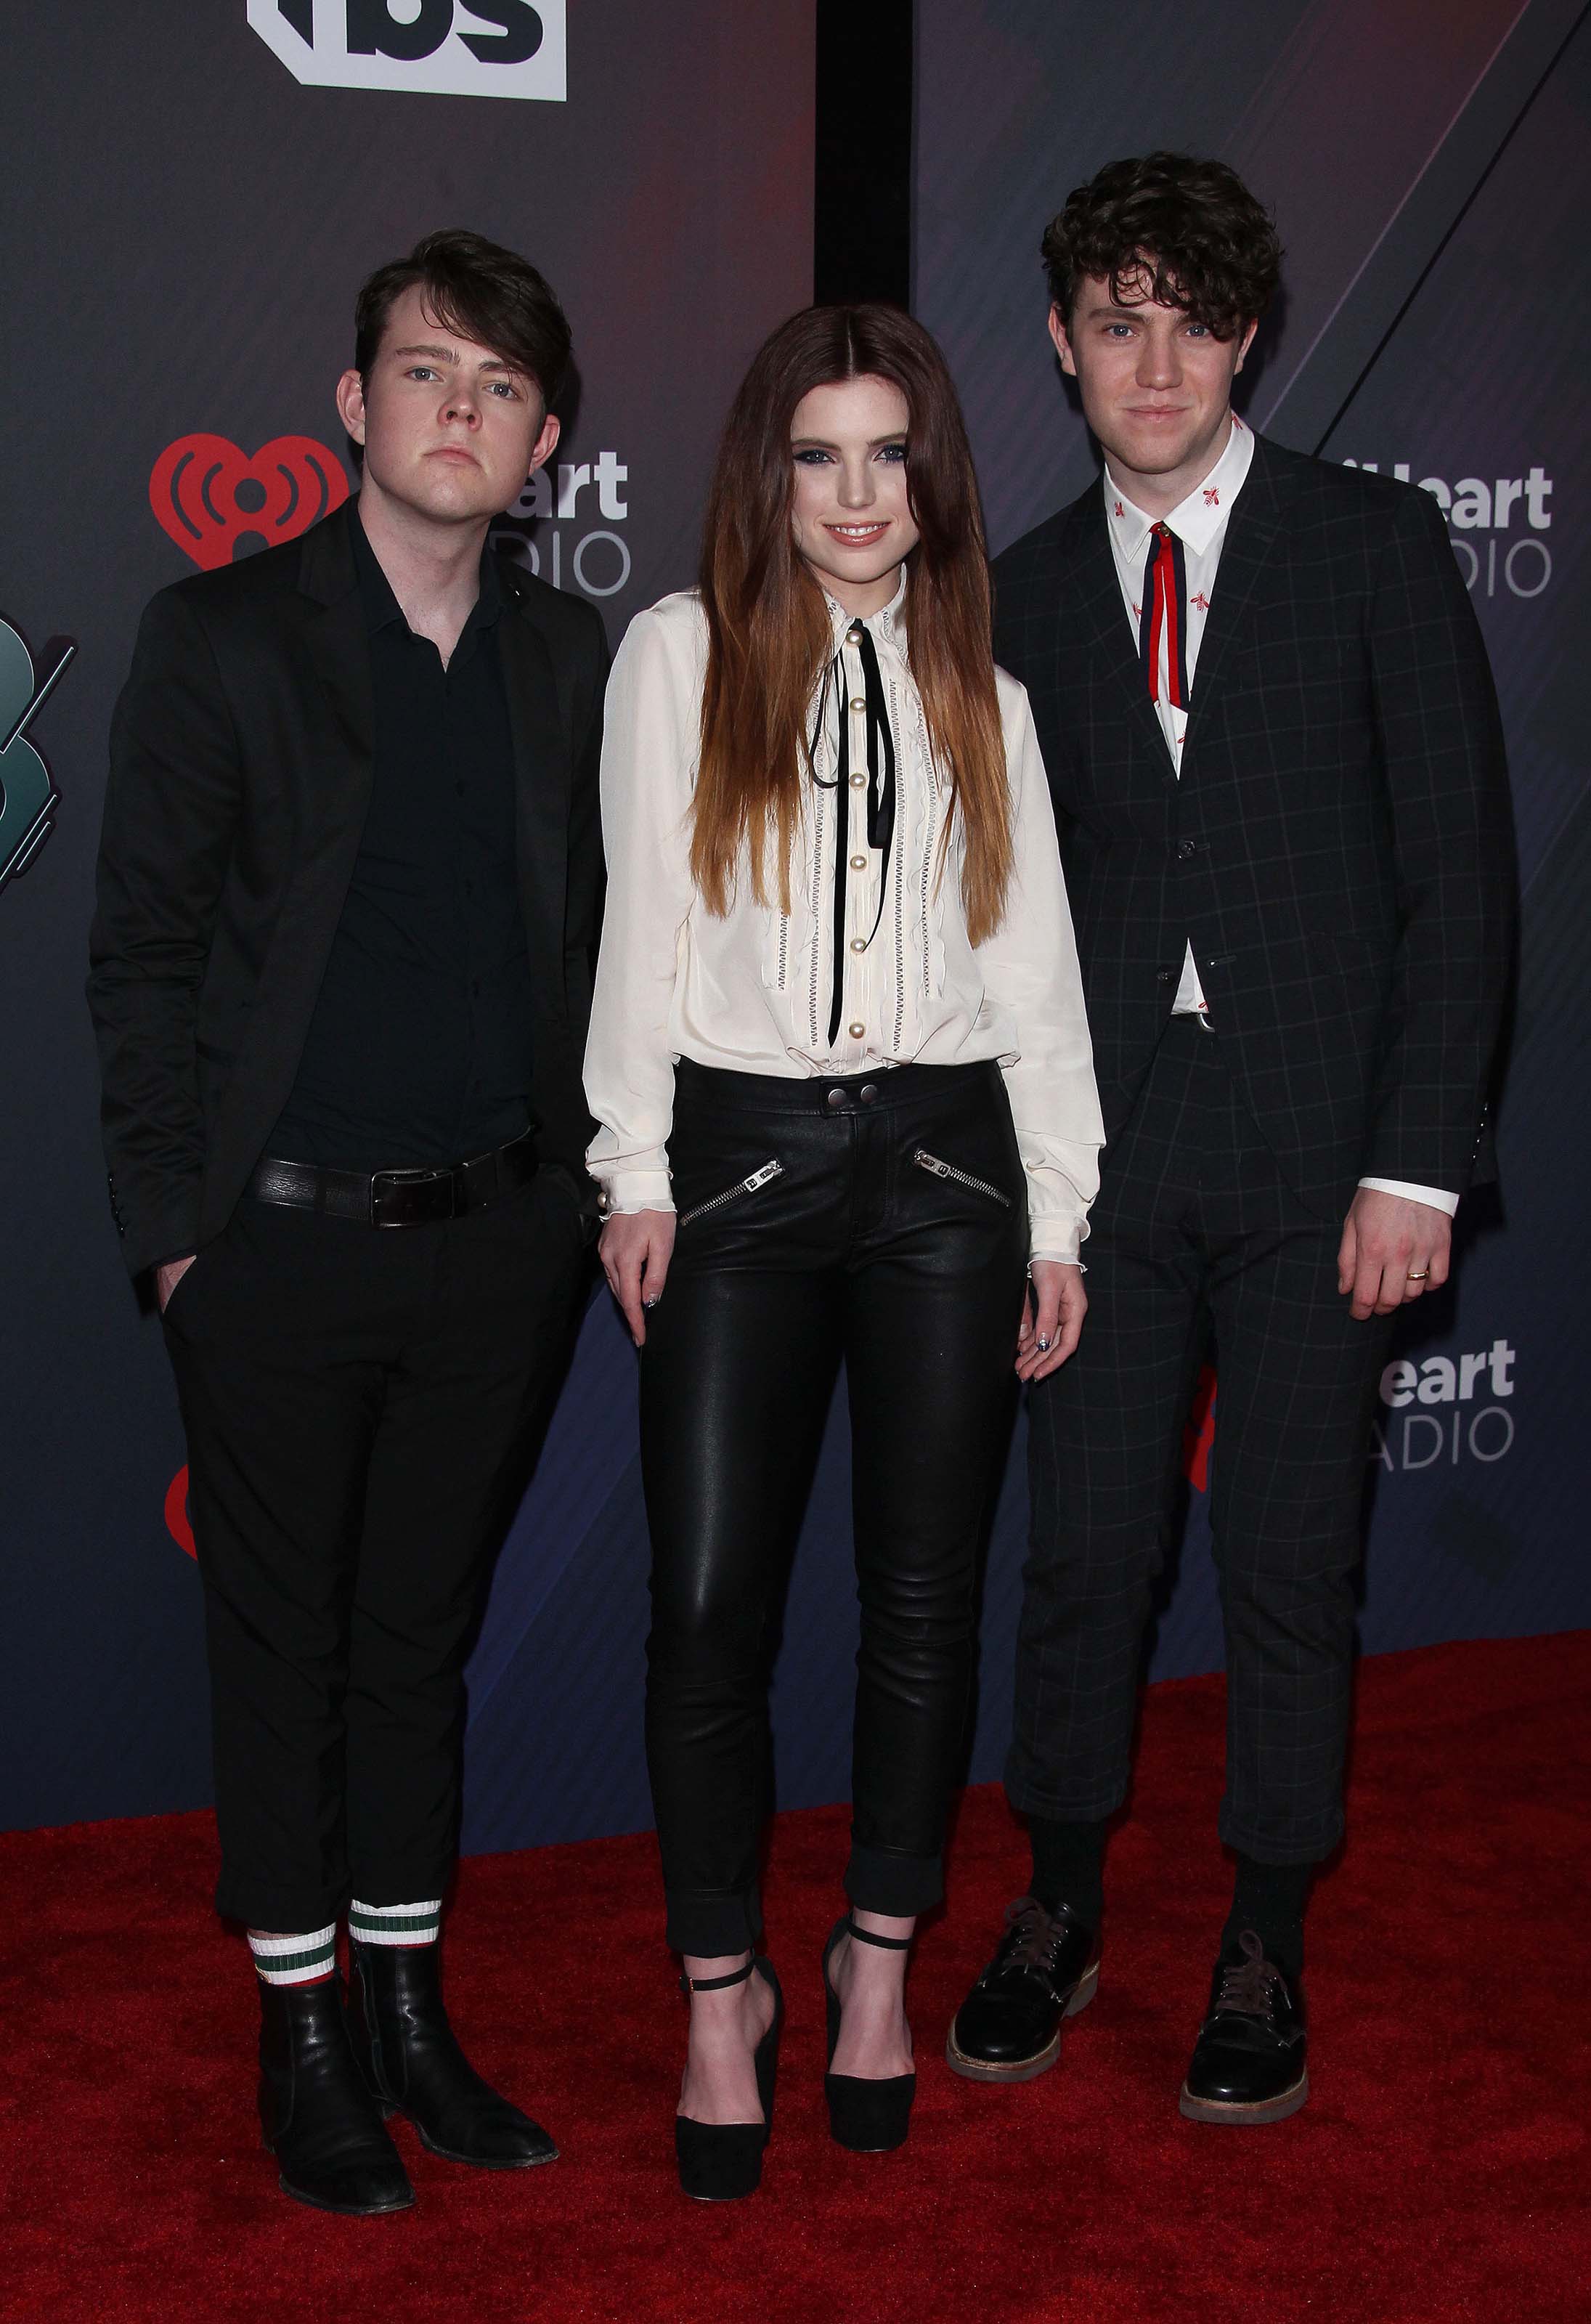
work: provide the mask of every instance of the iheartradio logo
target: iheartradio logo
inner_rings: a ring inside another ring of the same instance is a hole
[[[179,438],[161,453],[152,472],[148,489],[152,509],[165,532],[203,570],[216,569],[262,548],[290,540],[348,499],[348,482],[339,459],[319,441],[298,435],[272,438],[251,457],[227,438],[202,432]]]

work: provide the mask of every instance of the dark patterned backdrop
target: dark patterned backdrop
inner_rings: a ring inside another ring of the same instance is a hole
[[[1591,1383],[1584,1317],[1591,1236],[1575,1184],[1591,1134],[1586,1005],[1591,981],[1591,753],[1578,701],[1588,565],[1581,516],[1591,493],[1583,390],[1591,312],[1581,291],[1591,161],[1591,11],[1568,0],[1234,0],[1184,12],[1132,0],[1104,12],[1072,0],[1037,10],[1022,0],[918,0],[915,309],[944,343],[965,396],[997,549],[1084,489],[1098,459],[1048,344],[1039,235],[1071,189],[1111,158],[1163,144],[1227,158],[1274,209],[1286,249],[1284,303],[1267,322],[1239,383],[1249,420],[1292,446],[1423,481],[1442,504],[1485,630],[1504,701],[1519,824],[1525,910],[1519,998],[1500,1133],[1502,1190],[1462,1206],[1456,1283],[1411,1311],[1388,1378],[1373,1462],[1362,1639],[1371,1652],[1453,1637],[1532,1633],[1591,1623],[1591,1562],[1586,1557],[1584,1413]],[[1203,1494],[1195,1491],[1176,1587],[1160,1628],[1152,1671],[1167,1676],[1219,1666],[1220,1636]],[[1015,1490],[991,1568],[985,1672],[1004,1667],[1000,1621],[1014,1610],[1020,1514]],[[989,1690],[979,1766],[995,1771],[1000,1708]]]
[[[0,858],[14,866],[50,795],[34,744],[59,795],[43,844],[0,885],[0,976],[6,1061],[0,1130],[5,1559],[0,1560],[0,1825],[159,1811],[207,1797],[208,1750],[196,1574],[165,1520],[182,1531],[180,1431],[159,1333],[127,1288],[106,1201],[92,1046],[81,991],[108,721],[144,599],[183,572],[299,528],[345,485],[331,388],[351,355],[351,302],[363,274],[437,225],[467,224],[531,254],[558,289],[572,317],[580,375],[553,478],[510,521],[546,576],[598,597],[615,643],[630,613],[692,576],[701,492],[727,397],[765,331],[811,296],[814,69],[812,0],[760,0],[754,15],[715,0],[513,0],[488,23],[458,0],[363,0],[354,36],[426,54],[348,53],[346,0],[147,0],[137,8],[7,11],[1,92],[8,177],[8,282],[14,353],[0,600],[0,742],[32,690],[19,632],[42,678],[55,632],[77,637],[79,653],[5,761]],[[619,1636],[612,1676],[563,1722],[564,1744],[507,1771],[506,1789],[558,1794],[567,1825],[638,1821],[635,1786],[602,1764],[632,1692],[629,1655],[641,1551],[620,1531],[585,1538],[597,1508],[575,1506],[521,1612],[536,1624],[494,1705],[568,1667],[549,1643],[573,1578],[584,1639]],[[575,1465],[612,1480],[625,1384],[596,1386],[584,1372],[564,1412],[583,1443]],[[601,1731],[590,1765],[580,1729]]]
[[[810,292],[812,9],[787,0],[736,7],[567,0],[567,99],[544,94],[566,12],[542,7],[542,47],[519,65],[468,50],[488,29],[458,0],[450,38],[414,67],[345,53],[343,0],[223,0],[203,15],[164,0],[60,45],[42,21],[9,38],[12,184],[30,189],[13,253],[29,343],[11,450],[27,443],[0,576],[0,610],[47,677],[52,633],[77,635],[83,650],[5,761],[0,853],[20,853],[41,815],[54,831],[0,892],[8,1081],[3,1167],[7,1554],[0,1581],[0,1692],[6,1730],[0,1825],[160,1811],[207,1797],[207,1761],[195,1572],[182,1551],[181,1442],[158,1336],[126,1292],[104,1201],[81,974],[106,720],[144,595],[277,513],[250,466],[271,438],[308,438],[278,458],[308,496],[336,482],[329,386],[347,355],[347,301],[364,269],[435,223],[469,222],[532,252],[566,294],[584,381],[548,496],[516,521],[548,576],[602,596],[614,640],[633,607],[688,579],[710,443],[734,377],[759,334]],[[1590,1136],[1587,751],[1570,712],[1586,591],[1584,209],[1591,181],[1591,34],[1577,0],[1225,0],[1206,9],[918,0],[916,309],[944,340],[967,397],[997,545],[1082,488],[1092,456],[1044,340],[1037,235],[1069,188],[1110,156],[1162,142],[1227,154],[1276,207],[1289,252],[1287,303],[1246,377],[1249,418],[1289,441],[1439,484],[1496,662],[1513,747],[1526,890],[1524,961],[1502,1141],[1505,1201],[1475,1205],[1456,1291],[1417,1310],[1377,1437],[1363,1633],[1367,1649],[1591,1623],[1579,1500],[1587,1231],[1570,1175]],[[467,1844],[508,1847],[646,1823],[639,1727],[646,1543],[636,1464],[633,1356],[603,1297],[593,1303],[537,1477],[506,1545],[471,1677]],[[843,1408],[825,1446],[792,1588],[776,1696],[780,1799],[788,1805],[845,1794],[853,1621]],[[998,1772],[1025,1517],[1019,1430],[989,1551],[975,1775]],[[1188,1432],[1190,1527],[1154,1648],[1157,1675],[1214,1667],[1220,1646],[1204,1520],[1209,1413]],[[180,438],[230,438],[235,460],[201,447],[151,505],[150,474]],[[0,743],[32,691],[0,630]],[[436,84],[422,93],[310,84],[310,75],[411,72]]]

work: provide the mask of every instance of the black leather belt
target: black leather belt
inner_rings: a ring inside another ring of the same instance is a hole
[[[493,1151],[447,1167],[395,1169],[369,1174],[331,1169],[277,1157],[265,1157],[257,1167],[245,1191],[257,1201],[382,1228],[434,1223],[477,1211],[529,1183],[539,1168],[533,1130]]]

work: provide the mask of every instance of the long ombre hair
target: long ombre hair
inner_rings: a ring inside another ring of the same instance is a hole
[[[768,844],[776,847],[778,903],[788,911],[791,845],[803,813],[813,694],[833,644],[822,588],[794,544],[792,418],[813,389],[860,377],[880,378],[899,389],[908,405],[907,491],[920,540],[906,559],[905,618],[912,673],[921,696],[931,745],[952,791],[944,842],[958,814],[964,828],[962,899],[970,942],[979,944],[999,926],[1013,862],[1010,804],[990,638],[990,601],[984,532],[971,454],[960,406],[943,356],[929,333],[900,309],[874,303],[809,308],[788,319],[760,347],[730,410],[710,488],[699,585],[710,631],[690,858],[693,878],[710,912],[726,913],[744,850],[757,901],[768,901]]]

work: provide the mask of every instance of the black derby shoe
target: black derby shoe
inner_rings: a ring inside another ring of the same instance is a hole
[[[1062,2021],[1086,2007],[1098,1988],[1099,1952],[1096,1932],[1081,1924],[1064,1904],[1053,1916],[1031,1895],[1008,1906],[1005,1929],[992,1960],[961,2006],[947,2037],[946,2059],[952,2070],[968,2079],[1003,2082],[1031,2079],[1047,2070],[1058,2057]]]
[[[280,1987],[260,1980],[262,2015],[259,2105],[265,2144],[276,2156],[282,2192],[308,2206],[349,2216],[376,2216],[408,2209],[415,2200],[412,2187],[360,2070],[350,2042],[339,1978]]]
[[[383,1947],[354,1941],[350,1948],[353,1969],[351,2034],[369,2085],[387,2111],[401,2111],[413,2123],[425,2148],[443,2159],[495,2170],[526,2169],[556,2159],[557,2149],[547,2132],[491,2087],[468,2063],[451,2029],[441,1999],[437,1945]]]
[[[1240,1935],[1238,1951],[1224,1951],[1212,1976],[1210,2012],[1201,2028],[1180,2099],[1181,2115],[1192,2120],[1228,2125],[1262,2125],[1283,2119],[1303,2107],[1309,2094],[1305,2015],[1301,1990],[1265,1958],[1259,1937],[1247,1930]]]

